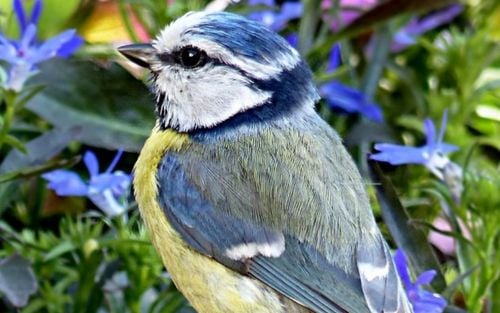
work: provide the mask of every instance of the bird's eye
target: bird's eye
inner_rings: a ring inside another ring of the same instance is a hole
[[[187,68],[191,68],[203,66],[206,62],[207,57],[205,52],[195,47],[189,46],[190,47],[185,47],[180,50],[179,55],[179,60],[181,64],[182,65]]]

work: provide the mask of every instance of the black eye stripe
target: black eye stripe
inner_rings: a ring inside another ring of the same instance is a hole
[[[185,46],[170,53],[167,52],[158,54],[157,57],[162,63],[171,65],[176,64],[180,65],[186,68],[193,68],[200,67],[204,65],[208,62],[213,60],[207,56],[206,52],[196,47],[192,46]]]
[[[167,65],[174,65],[174,64],[182,66],[180,58],[181,50],[186,47],[182,48],[178,49],[171,53],[166,53],[168,52],[162,53],[157,55],[158,59],[163,63]],[[217,58],[213,58],[205,54],[205,64],[209,63],[214,66],[228,67],[238,71],[243,76],[253,80],[252,76],[251,74],[232,64],[227,63]]]
[[[164,63],[167,64],[171,64],[176,63],[176,60],[175,55],[168,53],[160,53],[162,54],[158,54],[158,59]]]

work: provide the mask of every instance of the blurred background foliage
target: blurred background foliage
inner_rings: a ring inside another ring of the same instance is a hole
[[[177,291],[149,242],[130,189],[130,174],[138,152],[154,123],[153,101],[146,86],[147,74],[117,55],[115,48],[121,44],[150,41],[169,22],[191,10],[228,10],[262,21],[293,43],[311,66],[324,99],[318,105],[318,111],[341,135],[366,179],[377,219],[391,245],[405,250],[414,276],[431,267],[438,273],[429,289],[439,293],[447,300],[449,312],[500,312],[500,107],[500,3],[495,0],[465,0],[460,3],[440,0],[368,0],[238,1],[119,0],[115,1],[69,0],[20,1],[27,16],[41,3],[41,16],[33,20],[38,34],[31,44],[35,48],[68,29],[77,29],[71,40],[80,40],[68,57],[59,46],[38,65],[30,67],[30,74],[18,88],[12,87],[14,60],[6,58],[9,42],[18,40],[14,46],[20,59],[20,38],[28,32],[19,22],[11,0],[0,0],[0,35],[7,40],[0,43],[0,97],[0,312],[193,312]],[[367,162],[367,155],[376,152],[372,145],[381,143],[430,148],[419,154],[426,160],[397,162],[396,154],[381,162]],[[431,150],[429,128],[422,123],[427,117],[438,130],[446,128],[444,141],[458,148],[449,156],[438,148]],[[95,167],[111,164],[103,173]],[[447,113],[448,123],[438,123]]]

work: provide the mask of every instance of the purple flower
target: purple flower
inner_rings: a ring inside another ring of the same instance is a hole
[[[367,118],[379,122],[383,120],[382,112],[378,105],[372,102],[360,91],[344,85],[337,81],[331,81],[320,86],[320,93],[327,102],[329,106],[335,109],[340,109],[349,113],[357,113],[361,114]],[[327,73],[333,72],[341,63],[340,50],[340,46],[337,44],[332,48],[327,65]]]
[[[426,32],[450,22],[463,11],[463,5],[459,4],[454,4],[446,8],[430,14],[422,18],[413,18],[407,25],[402,28],[395,34],[393,42],[391,46],[391,51],[398,52],[410,45],[412,45],[416,42],[416,38]]]
[[[293,32],[295,33],[291,33],[284,37],[287,41],[293,48],[297,48],[298,44],[298,37],[297,33]]]
[[[123,213],[126,208],[128,194],[131,181],[131,176],[121,171],[116,171],[112,172],[124,151],[119,150],[115,157],[105,172],[99,174],[99,165],[95,154],[89,151],[84,154],[84,162],[90,175],[88,182],[84,182],[79,175],[74,172],[66,170],[55,170],[44,174],[41,176],[49,182],[48,187],[53,190],[60,196],[86,196],[99,208],[108,216],[112,217]]]
[[[264,24],[273,30],[277,32],[281,30],[286,26],[287,22],[293,19],[299,18],[302,14],[303,6],[301,2],[284,2],[281,7],[279,11],[271,10],[267,10],[256,12],[250,13],[248,16],[250,19],[258,21]],[[276,6],[275,0],[249,0],[248,4],[252,6],[257,5],[266,5],[272,7]]]
[[[41,12],[41,0],[36,0],[28,22],[20,0],[14,0],[14,9],[21,33],[19,41],[11,40],[0,34],[0,61],[4,61],[10,65],[9,74],[7,80],[3,84],[6,89],[11,89],[15,91],[20,91],[24,85],[27,79],[37,73],[36,65],[53,57],[57,56],[66,57],[73,53],[84,42],[81,38],[77,36],[75,30],[67,30],[42,43],[38,43],[36,40],[37,23]]]
[[[378,161],[387,162],[393,165],[412,164],[421,164],[425,166],[434,174],[441,179],[444,179],[443,173],[451,163],[446,154],[456,151],[458,147],[447,143],[443,143],[443,139],[447,121],[447,112],[445,111],[442,119],[441,128],[438,136],[436,139],[436,131],[433,121],[427,118],[424,122],[424,129],[426,136],[426,145],[419,147],[411,147],[399,145],[383,143],[375,144],[374,148],[379,152],[371,155],[370,158]]]
[[[401,249],[398,249],[394,255],[394,259],[397,270],[406,291],[408,298],[412,304],[415,313],[442,313],[448,302],[438,294],[422,289],[421,285],[428,284],[432,281],[436,274],[436,270],[429,270],[424,272],[413,282],[411,281],[405,254]]]
[[[340,0],[339,4],[340,8],[339,17],[340,21],[333,17],[327,14],[323,15],[325,20],[330,23],[332,29],[336,31],[341,27],[343,27],[349,24],[359,17],[362,13],[373,7],[377,4],[377,0]],[[323,0],[321,4],[321,8],[325,10],[330,10],[335,2],[331,0]]]
[[[463,5],[457,4],[453,4],[448,7],[423,17],[416,17],[412,19],[395,34],[393,42],[391,46],[391,51],[398,52],[415,43],[417,37],[428,31],[450,22],[463,11]],[[336,31],[341,27],[345,27],[355,21],[359,16],[373,8],[384,1],[372,0],[340,0],[340,10],[338,19],[328,13],[324,14],[323,18],[330,24],[332,29]],[[333,5],[333,0],[322,0],[322,9],[329,10]]]

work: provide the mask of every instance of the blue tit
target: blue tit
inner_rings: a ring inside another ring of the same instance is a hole
[[[139,208],[152,240],[175,284],[198,312],[276,313],[283,312],[412,312],[411,308],[397,275],[388,247],[376,225],[361,176],[337,134],[315,111],[314,107],[319,98],[309,67],[285,40],[262,25],[234,13],[189,13],[167,26],[151,44],[136,44],[120,47],[119,51],[135,63],[149,69],[152,74],[152,89],[156,102],[157,123],[143,147],[135,167],[134,186]]]

